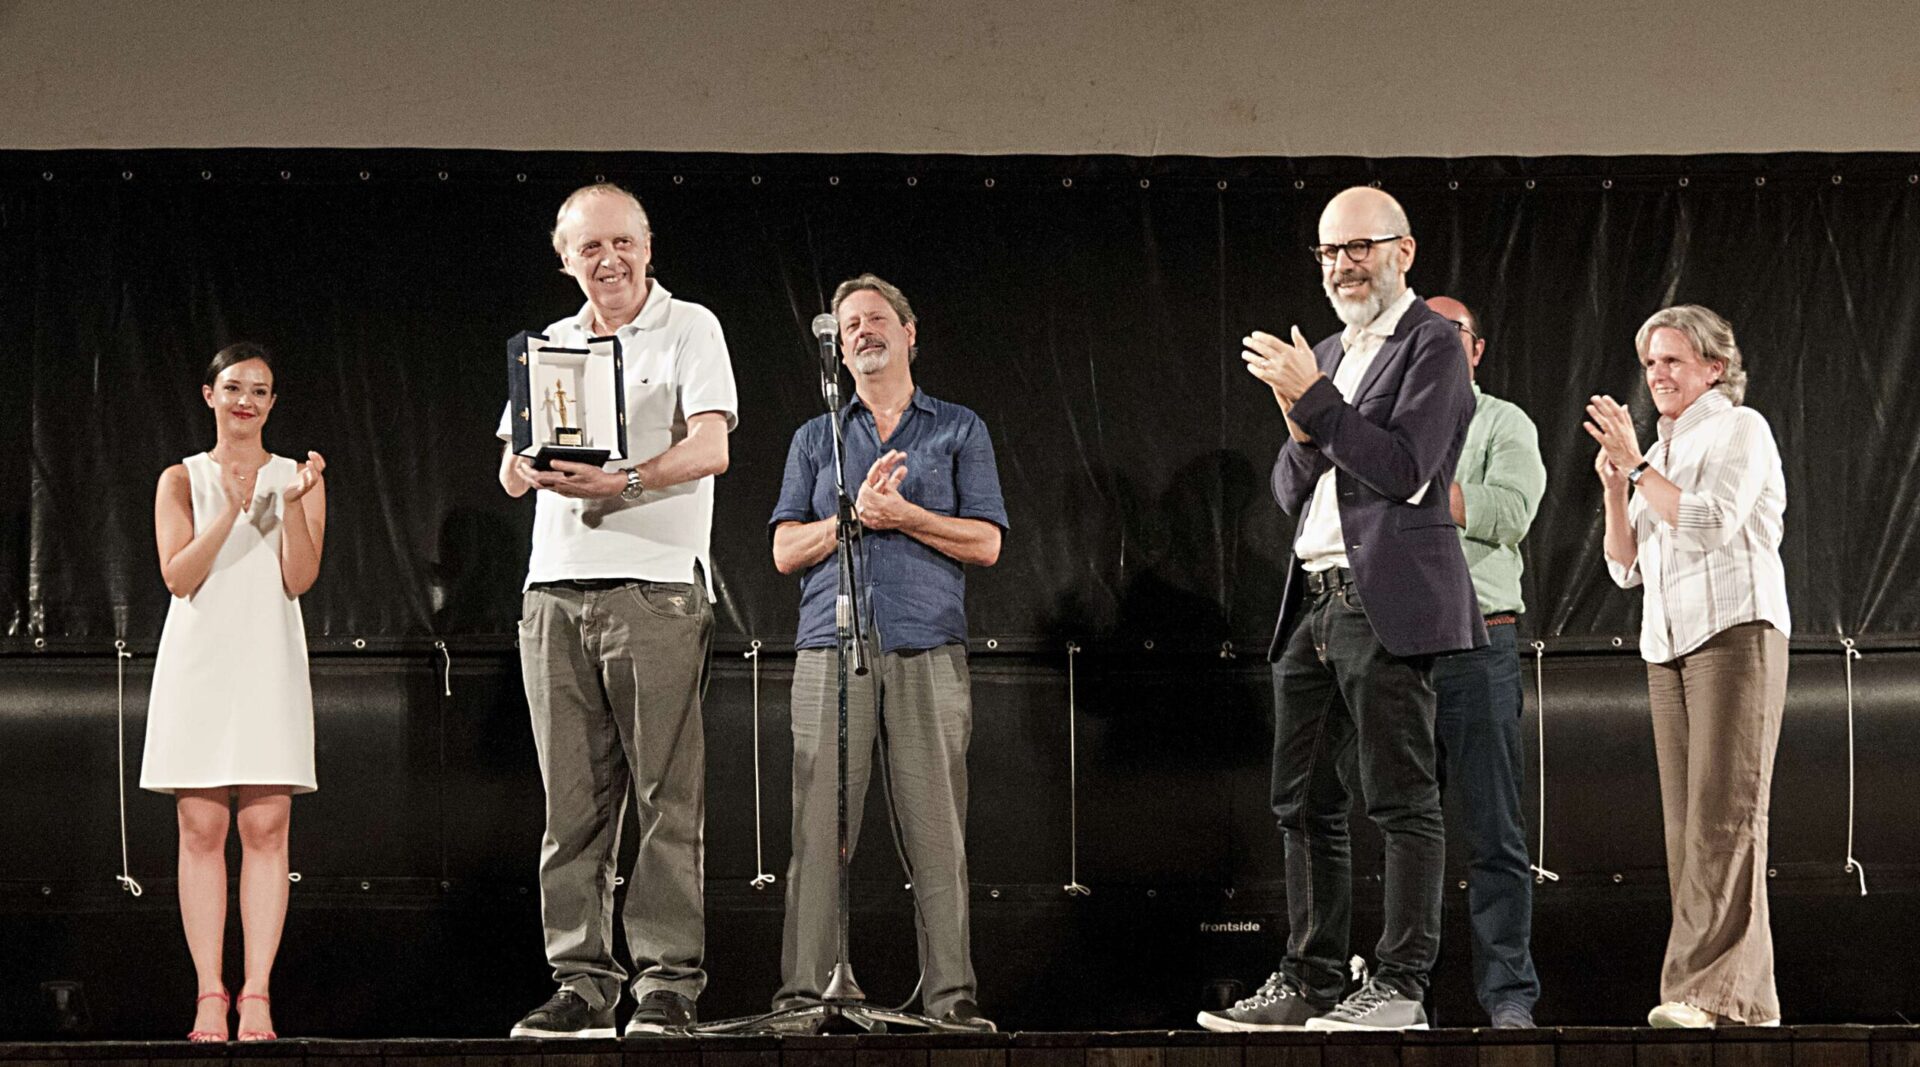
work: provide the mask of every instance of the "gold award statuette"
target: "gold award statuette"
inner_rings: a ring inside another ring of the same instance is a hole
[[[557,409],[558,418],[552,430],[554,444],[562,446],[580,446],[583,442],[583,433],[578,427],[569,425],[568,396],[562,383],[556,382],[549,395],[550,408]]]

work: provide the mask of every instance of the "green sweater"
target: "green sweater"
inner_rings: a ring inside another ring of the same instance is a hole
[[[1482,614],[1525,611],[1521,590],[1522,560],[1519,545],[1534,519],[1545,488],[1546,475],[1534,424],[1517,405],[1482,392],[1475,384],[1476,407],[1455,473],[1465,505],[1466,524],[1460,535]]]

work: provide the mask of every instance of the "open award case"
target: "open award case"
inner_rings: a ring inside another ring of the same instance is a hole
[[[521,332],[507,342],[514,452],[531,458],[536,469],[547,470],[555,459],[597,465],[627,458],[627,441],[622,354],[617,337],[592,337],[584,346],[562,346],[534,332]]]

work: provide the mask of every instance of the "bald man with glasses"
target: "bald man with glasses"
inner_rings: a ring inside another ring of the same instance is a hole
[[[1244,339],[1247,369],[1270,389],[1289,431],[1273,467],[1272,490],[1281,510],[1300,517],[1272,647],[1276,701],[1271,800],[1284,837],[1289,934],[1280,967],[1255,994],[1227,1009],[1200,1013],[1201,1026],[1220,1031],[1426,1029],[1423,1001],[1439,942],[1444,843],[1436,767],[1433,661],[1438,654],[1485,646],[1487,638],[1449,506],[1449,490],[1473,409],[1473,392],[1454,326],[1428,307],[1405,284],[1417,248],[1403,209],[1391,196],[1372,188],[1351,188],[1334,197],[1322,214],[1312,255],[1320,265],[1324,290],[1347,329],[1310,348],[1297,326],[1290,341],[1258,331]],[[1373,976],[1345,999],[1351,911],[1350,782],[1359,784],[1368,815],[1384,836],[1383,924]]]

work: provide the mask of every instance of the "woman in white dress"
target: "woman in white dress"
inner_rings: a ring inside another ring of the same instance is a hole
[[[266,452],[261,433],[275,402],[269,354],[257,344],[239,343],[220,350],[210,365],[202,392],[218,431],[215,448],[168,468],[159,479],[155,508],[156,538],[163,579],[173,596],[156,659],[140,785],[177,797],[179,906],[200,989],[190,1041],[227,1041],[229,1004],[222,959],[228,883],[225,852],[230,823],[237,820],[242,849],[240,899],[245,975],[238,1002],[240,1040],[273,1040],[268,981],[282,931],[288,898],[290,796],[316,789],[311,698],[303,623],[298,600],[318,576],[325,524],[324,459],[311,451],[305,464]]]

